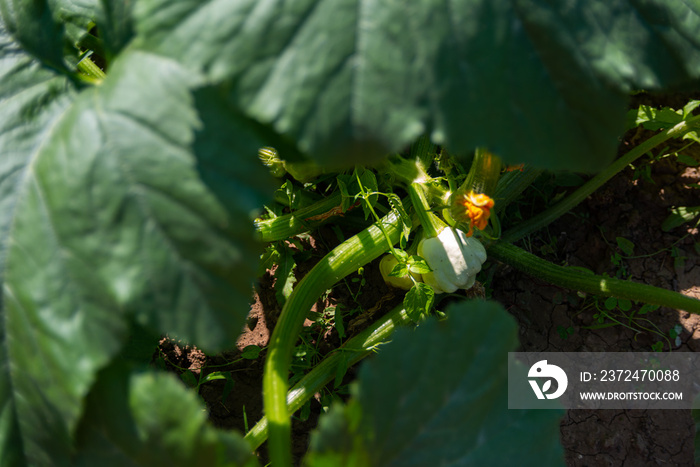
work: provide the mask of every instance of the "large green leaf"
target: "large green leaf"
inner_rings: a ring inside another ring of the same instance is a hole
[[[7,33],[12,34],[25,50],[49,65],[57,69],[65,68],[63,53],[64,49],[64,26],[56,21],[49,0],[1,0],[0,5],[0,15]]]
[[[314,450],[309,459],[310,465],[330,465],[330,461],[342,460],[349,465],[400,466],[449,465],[473,466],[514,464],[526,466],[553,465],[563,464],[563,451],[559,443],[559,421],[562,411],[509,410],[507,400],[507,352],[517,348],[517,325],[499,304],[487,302],[471,302],[452,307],[445,322],[430,321],[420,325],[416,331],[398,330],[391,341],[377,356],[360,370],[357,399],[345,412],[345,418],[334,413],[311,445]]]
[[[83,0],[50,0],[49,2],[54,14],[55,21],[64,27],[65,31],[65,37],[64,54],[69,56],[71,59],[76,56],[78,51],[75,46],[81,37],[86,34],[88,27],[93,19],[94,13],[94,9],[92,4]],[[75,62],[70,64],[74,66]]]
[[[96,15],[96,21],[99,28],[100,34],[103,39],[108,58],[115,56],[120,52],[133,37],[133,27],[131,13],[133,6],[133,2],[120,0],[103,0],[99,2],[99,8]]]
[[[192,69],[205,71],[212,79],[232,79],[232,96],[246,113],[287,135],[322,162],[337,164],[371,161],[406,145],[425,132],[458,153],[484,144],[510,162],[529,162],[546,167],[591,170],[600,169],[614,155],[619,133],[623,130],[625,93],[634,88],[655,88],[686,83],[700,75],[700,3],[662,0],[589,2],[585,0],[542,2],[531,0],[457,0],[447,3],[437,0],[402,2],[346,0],[295,0],[286,2],[247,0],[180,1],[158,0],[136,4],[136,23],[139,47],[175,58]]]
[[[101,41],[102,47],[106,56],[104,57],[109,64],[129,42],[134,37],[132,13],[134,2],[121,0],[59,0],[63,2],[71,2],[82,8],[91,12],[91,17],[97,25],[97,33]]]
[[[74,46],[79,39],[84,34],[93,14],[91,0],[0,0],[0,17],[5,24],[5,28],[24,49],[46,64],[58,70],[65,70],[67,63],[73,68],[77,62],[77,50]]]
[[[32,155],[39,151],[53,124],[69,104],[73,91],[65,78],[57,77],[21,50],[8,34],[2,21],[0,21],[0,113],[0,175],[0,240],[0,281],[4,281],[8,245],[7,240],[16,213],[18,193],[17,187],[22,184]],[[10,375],[12,363],[8,348],[22,344],[23,336],[8,335],[6,327],[7,316],[0,307],[0,465],[15,466],[25,463],[24,444],[19,428],[13,381]],[[24,343],[31,352],[31,341]]]
[[[74,465],[81,467],[133,467],[172,466],[193,467],[254,466],[258,464],[252,455],[250,447],[237,433],[231,431],[223,432],[210,426],[201,400],[172,375],[145,373],[130,373],[118,364],[100,373],[100,378],[87,400],[86,414],[80,426],[77,438],[78,454]]]
[[[68,465],[72,450],[70,439],[82,411],[83,401],[98,371],[120,350],[127,336],[130,322],[192,342],[207,350],[215,351],[232,345],[244,323],[260,249],[253,239],[252,213],[272,195],[265,168],[257,160],[258,141],[245,120],[232,111],[216,88],[199,88],[193,76],[171,60],[142,53],[125,53],[115,64],[102,86],[82,92],[69,107],[57,94],[56,87],[67,84],[43,71],[21,83],[36,66],[23,57],[3,34],[7,70],[0,92],[9,99],[1,103],[10,114],[0,139],[7,153],[0,166],[3,210],[0,220],[3,259],[3,290],[0,404],[2,411],[2,459],[24,459],[30,465]]]

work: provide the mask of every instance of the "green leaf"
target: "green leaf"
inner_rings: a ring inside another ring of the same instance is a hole
[[[278,263],[280,259],[281,255],[281,251],[284,247],[277,243],[270,243],[266,248],[261,258],[256,277],[262,276],[268,269],[272,269],[274,265]]]
[[[126,369],[116,365],[102,372],[98,381],[88,397],[86,411],[77,434],[77,457],[74,465],[80,467],[105,466],[126,467],[166,465],[187,467],[196,465],[207,466],[258,466],[247,444],[236,432],[217,430],[208,424],[206,411],[194,392],[186,388],[171,375],[145,372],[128,374]]]
[[[700,215],[700,206],[691,207],[680,206],[671,209],[671,214],[662,222],[661,229],[666,232],[673,230],[673,229],[693,220]]]
[[[691,167],[697,167],[700,163],[692,157],[682,154],[677,154],[677,161],[681,163]]]
[[[9,149],[0,168],[3,213],[0,219],[3,271],[2,345],[0,349],[0,404],[4,420],[1,439],[14,443],[11,448],[2,443],[1,459],[24,459],[31,465],[68,465],[71,452],[70,438],[80,417],[84,397],[98,372],[125,344],[130,319],[154,332],[177,336],[211,352],[230,346],[244,323],[260,249],[253,239],[252,213],[267,200],[271,193],[264,167],[257,161],[258,142],[248,122],[236,116],[215,88],[202,88],[193,93],[194,77],[170,60],[138,52],[122,55],[100,87],[84,90],[69,107],[62,94],[73,95],[68,84],[41,70],[33,77],[29,72],[35,69],[3,34],[3,50],[15,50],[14,55],[3,55],[2,95],[16,97],[3,102],[2,144]]]
[[[347,371],[348,367],[348,358],[341,358],[335,373],[334,380],[334,389],[340,387]]]
[[[96,0],[49,0],[50,7],[53,11],[54,18],[64,29],[65,37],[64,56],[73,68],[76,64],[75,60],[78,50],[75,46],[86,33],[95,15],[95,8],[92,2]]]
[[[323,416],[319,420],[317,429],[311,437],[309,450],[302,465],[309,467],[333,467],[337,466],[350,467],[367,467],[372,465],[362,439],[356,433],[358,421],[361,416],[360,408],[356,401],[352,400],[347,406],[336,404]]]
[[[95,19],[107,56],[107,60],[111,62],[114,57],[119,53],[134,36],[132,12],[134,2],[119,0],[89,0],[95,2]]]
[[[629,256],[633,255],[635,246],[633,242],[623,237],[616,237],[616,242],[618,246],[623,252],[625,255]]]
[[[0,18],[5,23],[7,30],[22,46],[24,50],[30,53],[50,67],[62,71],[73,70],[77,64],[79,52],[76,46],[80,38],[86,34],[88,26],[93,16],[93,0],[0,0]]]
[[[682,112],[666,107],[660,109],[647,105],[642,105],[637,109],[633,109],[629,111],[627,117],[628,121],[627,128],[630,129],[642,124],[645,129],[656,131],[665,128],[670,128],[681,122],[684,118]]]
[[[572,0],[565,6],[529,0],[456,0],[447,4],[437,0],[417,2],[379,2],[304,0],[265,4],[253,0],[211,2],[158,0],[136,4],[137,47],[172,57],[215,80],[231,79],[231,96],[244,112],[298,143],[301,150],[313,154],[319,162],[336,165],[373,162],[428,133],[433,141],[459,154],[484,145],[510,163],[528,162],[538,166],[591,171],[605,166],[615,154],[623,123],[628,91],[689,83],[700,76],[700,42],[697,38],[700,16],[692,4],[664,0],[599,2]]]
[[[403,263],[397,263],[392,269],[389,273],[388,275],[392,277],[402,277],[407,276],[409,271],[408,268],[407,264]]]
[[[417,274],[426,274],[432,271],[432,270],[425,260],[418,256],[411,256],[408,263],[410,271]]]
[[[351,188],[354,178],[347,174],[341,174],[336,177],[338,188],[342,195],[342,199],[341,208],[343,212],[347,211],[350,206],[355,202],[356,191],[350,192],[349,184]]]
[[[655,310],[659,308],[659,305],[645,304],[640,308],[640,309],[637,314],[643,315]]]
[[[378,190],[378,186],[375,174],[370,170],[356,167],[354,175],[358,176],[363,190],[365,194],[372,193],[376,193]],[[378,194],[371,194],[366,197],[366,201],[362,205],[366,220],[371,214],[371,212],[367,203],[373,207],[376,203],[378,198]]]
[[[402,203],[400,198],[395,193],[390,193],[387,195],[387,199],[391,208],[397,213],[402,224],[402,232],[400,240],[400,244],[401,248],[405,248],[406,243],[408,240],[412,227],[412,222],[410,217],[405,210]]]
[[[377,181],[373,172],[363,168],[359,167],[354,170],[352,174],[341,174],[337,176],[337,182],[340,190],[343,196],[342,207],[343,212],[347,211],[354,203],[360,201],[362,205],[366,219],[371,213],[367,205],[361,198],[361,183],[362,189],[365,193],[372,193],[377,191]],[[372,194],[366,198],[373,207],[376,203],[378,195]]]
[[[1,0],[0,5],[0,18],[4,24],[4,34],[9,34],[21,45],[24,50],[48,65],[58,70],[66,69],[64,58],[64,28],[55,18],[52,3],[47,0],[28,1],[24,0]]]
[[[619,299],[618,301],[618,305],[622,311],[629,311],[632,307],[632,303],[630,300],[626,299]]]
[[[334,327],[338,333],[338,337],[342,340],[345,336],[345,327],[343,321],[343,315],[342,311],[343,309],[340,305],[333,307],[334,317]]]
[[[397,255],[397,260],[402,263],[406,263],[409,259],[409,255],[404,250],[394,249],[394,253],[396,257]]]
[[[180,374],[180,378],[188,387],[192,388],[196,388],[198,385],[198,381],[194,374],[189,370],[188,370]]]
[[[205,383],[208,382],[216,380],[227,380],[231,378],[230,372],[214,372],[207,375],[201,380],[200,385]]]
[[[432,270],[426,261],[422,258],[418,256],[412,256],[409,262],[411,272],[418,274],[426,274],[433,271]]]
[[[7,298],[3,297],[3,304],[0,310],[0,422],[0,465],[67,465],[70,447],[67,431],[60,421],[61,415],[68,413],[74,415],[80,406],[73,400],[62,402],[61,411],[54,409],[42,412],[45,405],[43,399],[35,397],[40,390],[48,390],[54,395],[83,385],[83,367],[72,368],[66,373],[61,372],[53,373],[49,365],[41,361],[41,354],[35,353],[39,348],[30,334],[25,333],[26,328],[24,323],[14,327],[7,309]],[[56,75],[20,49],[7,32],[0,20],[0,125],[0,146],[2,153],[0,164],[0,272],[3,285],[6,279],[8,236],[17,213],[20,191],[16,188],[23,184],[33,157],[40,149],[46,136],[69,104],[74,92],[69,81]],[[52,381],[51,387],[35,386],[24,376],[31,372],[41,372]],[[81,361],[88,366],[99,356],[81,355]],[[26,322],[31,316],[21,314],[16,317]],[[65,382],[65,375],[71,375],[73,381]],[[17,351],[23,358],[10,357]],[[35,326],[44,327],[39,321]],[[110,346],[109,340],[103,344]]]
[[[416,282],[413,286],[405,295],[403,303],[409,317],[415,322],[419,321],[429,313],[434,301],[434,290],[428,285],[421,282]]]
[[[292,292],[296,279],[294,271],[297,266],[290,248],[282,248],[280,252],[280,256],[277,264],[277,268],[274,275],[276,280],[274,286],[276,299],[279,305],[283,306],[286,300]]]
[[[497,303],[472,301],[450,307],[447,321],[427,320],[416,331],[400,329],[378,355],[360,369],[356,399],[347,407],[334,409],[329,416],[321,417],[320,428],[311,441],[310,465],[386,466],[453,465],[511,465],[515,459],[521,466],[564,465],[563,451],[559,442],[559,422],[562,410],[509,410],[507,400],[507,352],[516,350],[518,343],[516,322]]]
[[[612,310],[616,308],[618,303],[618,299],[614,297],[609,297],[605,300],[604,305],[607,310]]]
[[[684,106],[683,111],[683,117],[685,118],[689,117],[694,110],[700,106],[700,100],[691,100]]]
[[[226,382],[222,391],[221,399],[221,403],[225,405],[228,397],[234,389],[235,385],[235,381],[232,376],[232,372],[225,372],[225,378]],[[245,406],[243,406],[243,411],[244,419],[245,421]],[[247,421],[246,423],[246,432],[247,430]]]
[[[241,354],[241,357],[247,359],[253,360],[258,358],[259,355],[262,350],[259,346],[255,345],[247,345],[243,350]]]
[[[76,303],[66,303],[66,312],[84,302],[114,320],[125,311],[152,328],[188,340],[207,350],[223,349],[238,332],[244,320],[260,248],[253,242],[251,214],[271,193],[264,167],[257,162],[255,138],[241,136],[250,131],[234,117],[213,89],[204,89],[190,95],[191,78],[173,62],[140,53],[120,57],[102,86],[84,93],[62,119],[34,157],[33,170],[20,188],[24,194],[13,225],[12,238],[22,238],[22,244],[12,243],[8,250],[8,279],[10,292],[37,305],[58,293],[55,287],[71,287]]]

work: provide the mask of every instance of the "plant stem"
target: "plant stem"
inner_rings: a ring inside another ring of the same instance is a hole
[[[77,45],[80,49],[85,50],[92,50],[96,54],[102,57],[106,57],[102,39],[88,33],[83,36],[78,42]]]
[[[526,221],[510,229],[502,237],[503,241],[514,242],[546,226],[576,206],[605,183],[635,160],[652,149],[670,139],[679,137],[691,130],[700,119],[700,115],[679,123],[673,127],[646,140],[615,161],[607,168],[583,185],[573,193],[555,205]]]
[[[422,184],[413,182],[408,188],[410,198],[419,221],[424,230],[426,238],[432,238],[437,237],[439,233],[444,227],[444,226],[440,224],[431,211],[431,209],[424,192]]]
[[[483,193],[489,196],[493,196],[500,176],[501,166],[501,159],[483,148],[476,148],[475,156],[465,182],[459,191],[472,191],[476,193]]]
[[[466,179],[459,189],[451,194],[449,202],[449,217],[448,222],[459,227],[463,225],[463,230],[468,231],[470,236],[474,228],[471,209],[472,203],[472,193],[477,194],[483,194],[489,197],[493,196],[500,178],[501,162],[499,158],[486,150],[482,148],[478,148],[476,152]]]
[[[651,286],[588,273],[576,268],[559,266],[531,254],[511,244],[502,240],[491,243],[488,247],[489,257],[510,265],[530,275],[544,280],[558,286],[601,296],[611,296],[683,310],[696,314],[700,314],[700,300],[689,297],[676,292]]]
[[[390,157],[378,167],[378,172],[389,174],[399,186],[407,186],[414,182],[423,182],[429,180],[430,178],[423,167],[420,161],[416,159],[409,160],[399,156]]]
[[[260,241],[265,242],[269,242],[283,240],[307,231],[333,216],[342,214],[338,208],[342,202],[342,195],[338,192],[313,204],[288,214],[273,219],[265,220],[256,220],[255,223],[256,232]]]
[[[323,258],[298,284],[286,302],[270,339],[263,377],[263,397],[265,410],[269,424],[269,450],[272,464],[278,467],[291,466],[291,434],[290,421],[286,402],[288,374],[292,351],[306,316],[318,297],[340,280],[360,267],[380,256],[387,250],[383,230],[388,234],[392,246],[398,241],[401,233],[401,221],[393,211],[380,221],[342,243]]]
[[[83,73],[89,77],[94,79],[96,83],[101,82],[106,76],[104,72],[88,57],[84,57],[77,65],[77,68]]]
[[[296,205],[298,209],[306,208],[317,202],[327,198],[328,196],[324,196],[305,190],[296,191],[292,194],[293,200],[290,200],[289,195],[278,188],[274,194],[273,200],[278,203],[286,207],[291,207],[292,204]]]
[[[420,171],[424,176],[419,179],[412,180],[411,182],[424,182],[430,178],[425,173],[425,168],[430,167],[433,162],[437,152],[438,146],[432,143],[429,136],[425,135],[414,142],[411,146],[410,155],[416,165],[421,169]]]
[[[372,204],[369,199],[370,194],[368,194],[365,190],[357,170],[355,170],[355,176],[358,183],[360,189],[360,193],[366,206],[369,210],[376,221],[376,224],[380,229],[385,238],[387,243],[387,247],[392,253],[395,257],[397,256],[392,247],[395,242],[392,242],[390,238],[388,233],[384,227]]]
[[[374,347],[386,341],[398,326],[412,323],[401,304],[369,327],[348,341],[339,349],[327,357],[300,380],[287,394],[287,412],[289,416],[301,408],[305,403],[334,378],[339,367],[344,361],[348,368],[371,354]],[[244,436],[254,451],[266,440],[268,432],[268,418],[264,417]]]
[[[503,174],[500,178],[493,196],[495,202],[494,209],[495,213],[500,213],[512,202],[519,197],[521,193],[531,185],[534,181],[543,171],[526,165],[520,170],[516,170]]]

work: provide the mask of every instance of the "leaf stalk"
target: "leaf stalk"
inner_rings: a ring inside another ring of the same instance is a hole
[[[619,172],[626,168],[630,163],[671,138],[677,138],[694,129],[700,120],[700,115],[681,122],[669,129],[652,137],[641,143],[624,155],[616,160],[608,167],[560,202],[526,221],[510,229],[503,235],[502,240],[512,243],[546,226],[575,207]]]
[[[488,247],[489,257],[510,265],[534,277],[540,278],[552,284],[565,288],[606,297],[610,296],[683,310],[696,314],[700,314],[700,300],[689,297],[676,292],[652,286],[584,272],[575,268],[555,265],[507,242],[501,240],[492,242]]]
[[[286,302],[270,339],[263,377],[263,398],[265,410],[268,420],[270,458],[274,466],[291,466],[291,429],[287,404],[288,374],[293,348],[305,319],[316,300],[337,282],[367,263],[377,258],[387,250],[384,234],[385,231],[392,245],[398,242],[402,230],[399,216],[392,211],[379,221],[342,243],[323,258],[298,284]]]

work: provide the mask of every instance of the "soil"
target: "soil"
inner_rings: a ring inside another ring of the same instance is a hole
[[[651,167],[647,177],[636,177],[632,167],[623,171],[571,212],[535,235],[520,242],[520,246],[558,264],[585,267],[593,271],[665,288],[700,298],[700,253],[697,249],[698,229],[690,223],[665,232],[660,228],[673,206],[696,206],[700,204],[700,189],[691,185],[700,183],[700,169],[679,163],[674,156],[651,162],[646,157],[644,164]],[[521,351],[605,351],[610,352],[649,351],[660,342],[665,350],[692,352],[700,350],[700,317],[678,310],[660,308],[639,317],[628,326],[616,325],[599,328],[594,298],[556,287],[501,264],[493,263],[484,273],[487,294],[504,305],[519,323]],[[689,411],[593,410],[570,410],[561,421],[561,438],[568,466],[615,466],[694,465],[695,426]],[[231,371],[235,389],[223,398],[226,380],[216,380],[200,385],[199,391],[208,408],[212,423],[219,427],[244,431],[262,416],[261,381],[264,352],[255,360],[240,359],[241,350],[250,345],[265,347],[281,308],[274,289],[274,270],[266,273],[256,288],[247,327],[238,342],[237,350],[217,356],[206,356],[197,350],[166,341],[161,343],[161,355],[177,372],[187,368],[197,377],[215,371]],[[365,267],[363,275],[352,275],[314,307],[317,314],[334,305],[360,311],[346,318],[346,333],[354,334],[402,300],[384,285],[375,262]],[[323,228],[302,240],[297,275],[301,278],[338,240],[336,231]],[[299,413],[294,417],[294,455],[298,461],[307,449],[309,432],[314,428],[323,409],[320,394],[311,403],[308,418],[302,421]],[[332,327],[310,332],[320,357],[340,343],[337,330]],[[615,254],[625,255],[615,241],[621,236],[635,244],[633,257],[610,261]],[[633,131],[626,135],[620,151],[625,152],[649,135]],[[700,162],[700,151],[696,145],[683,152]],[[259,453],[262,463],[267,462],[264,446]],[[678,331],[678,338],[668,332],[672,330]],[[307,320],[307,327],[319,326]],[[678,150],[684,143],[674,142]]]
[[[610,257],[620,251],[615,242],[617,236],[634,242],[637,258],[624,260],[622,266],[628,272],[622,277],[700,298],[700,258],[693,245],[699,240],[697,228],[680,227],[668,233],[662,231],[661,224],[668,215],[670,206],[696,206],[700,198],[689,185],[700,180],[698,170],[675,163],[670,158],[653,166],[652,177],[655,183],[631,179],[633,171],[629,169],[617,176],[575,210],[550,226],[546,235],[539,235],[530,242],[520,242],[541,256],[558,263],[584,267],[615,277],[621,267],[612,264]],[[619,325],[598,329],[587,328],[596,324],[596,309],[572,291],[560,289],[501,265],[497,268],[493,298],[505,305],[519,323],[522,351],[549,351],[564,352],[599,351],[614,352],[649,351],[656,342],[662,341],[666,352],[670,346],[658,333],[670,338],[672,351],[697,351],[700,347],[700,317],[683,311],[661,308],[646,315],[646,321],[640,321],[630,328]],[[569,466],[611,466],[694,465],[694,446],[695,426],[689,411],[593,410],[569,410],[561,422],[561,439]],[[669,246],[674,244],[685,258],[684,264],[674,261]],[[681,330],[678,339],[671,339],[667,334],[674,328]],[[571,328],[572,334],[561,334]],[[651,333],[643,328],[658,330]],[[552,239],[545,243],[542,238]]]

